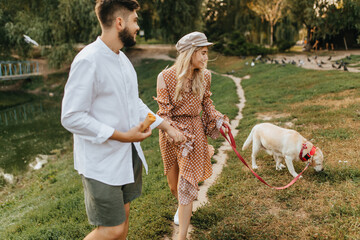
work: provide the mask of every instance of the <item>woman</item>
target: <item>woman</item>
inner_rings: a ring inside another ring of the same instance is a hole
[[[179,145],[173,144],[171,140],[164,131],[160,130],[159,139],[161,152],[164,164],[164,170],[171,192],[178,199],[179,207],[174,219],[175,224],[179,224],[179,239],[186,239],[187,230],[189,225],[192,212],[192,203],[196,199],[198,192],[198,183],[210,177],[212,173],[211,158],[214,152],[212,146],[208,145],[207,139],[206,135],[216,139],[219,135],[219,129],[224,123],[229,121],[228,118],[216,110],[210,98],[211,72],[206,69],[208,57],[208,46],[213,45],[207,41],[205,34],[198,32],[192,32],[181,38],[176,45],[178,56],[174,65],[171,67],[162,71],[158,76],[157,83],[157,101],[159,106],[159,110],[157,114],[166,120],[174,127],[184,134],[186,141]]]

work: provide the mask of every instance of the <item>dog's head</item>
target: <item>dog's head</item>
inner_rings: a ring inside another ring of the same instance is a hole
[[[312,158],[312,165],[317,172],[322,171],[324,169],[323,166],[323,154],[321,150],[320,150],[317,146],[316,151]]]

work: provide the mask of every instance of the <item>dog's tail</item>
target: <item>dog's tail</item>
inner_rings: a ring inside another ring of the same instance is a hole
[[[255,126],[251,131],[249,135],[244,143],[242,147],[242,150],[245,150],[252,142],[254,131]]]

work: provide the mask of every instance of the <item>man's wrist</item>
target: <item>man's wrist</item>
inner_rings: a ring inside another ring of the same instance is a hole
[[[116,140],[122,142],[129,142],[129,139],[128,132],[122,132],[115,130],[113,134],[109,139]]]

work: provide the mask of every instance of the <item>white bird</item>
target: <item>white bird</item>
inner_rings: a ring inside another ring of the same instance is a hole
[[[252,67],[256,65],[255,64],[252,60],[251,65]]]
[[[299,60],[299,62],[298,66],[301,67],[304,65],[304,61],[303,60]]]
[[[39,45],[36,41],[32,39],[28,36],[27,35],[23,35],[24,37],[25,42],[33,44],[36,46],[40,46]]]

